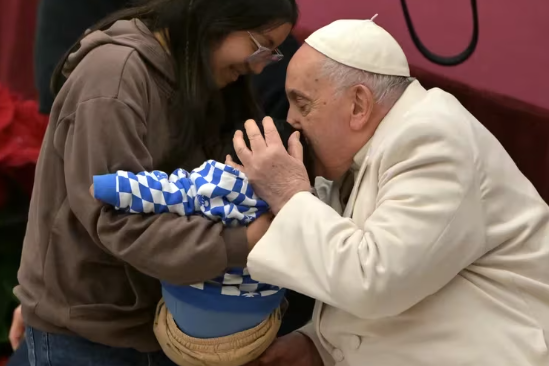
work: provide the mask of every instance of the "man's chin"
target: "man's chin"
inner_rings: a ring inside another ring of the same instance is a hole
[[[330,168],[329,166],[323,164],[321,160],[315,157],[314,164],[313,163],[314,168],[314,172],[316,177],[321,177],[327,180],[331,181],[335,181],[341,178],[345,173],[348,169],[343,169],[339,166]]]

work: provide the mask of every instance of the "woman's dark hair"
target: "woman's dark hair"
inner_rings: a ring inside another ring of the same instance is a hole
[[[260,118],[261,114],[251,92],[249,77],[241,77],[235,82],[219,91],[209,66],[211,50],[221,43],[230,33],[238,31],[248,31],[263,32],[287,23],[295,25],[298,15],[296,0],[141,0],[139,5],[122,10],[109,16],[90,29],[91,31],[107,29],[118,20],[140,19],[146,24],[150,31],[163,33],[169,41],[170,53],[174,60],[176,76],[176,83],[171,101],[171,117],[177,130],[175,134],[177,143],[172,158],[177,161],[187,149],[198,146],[205,148],[209,158],[221,159],[215,151],[222,144],[221,136],[232,132],[236,123],[240,123],[249,118]],[[54,94],[58,93],[63,84],[62,71],[63,65],[69,54],[77,49],[83,36],[67,53],[54,72],[51,85]]]

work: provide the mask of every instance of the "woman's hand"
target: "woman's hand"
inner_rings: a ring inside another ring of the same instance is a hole
[[[93,183],[90,187],[89,191],[91,196],[94,198],[95,198],[94,191],[94,185]]]
[[[25,328],[21,310],[21,304],[15,310],[13,314],[12,322],[9,334],[9,339],[11,346],[14,351],[18,348],[24,336]]]

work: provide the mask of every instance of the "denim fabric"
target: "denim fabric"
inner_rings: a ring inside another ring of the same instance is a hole
[[[6,366],[29,366],[28,357],[28,349],[27,344],[25,339],[23,339],[20,344],[16,351],[12,354]]]
[[[28,357],[30,366],[176,366],[162,352],[146,353],[141,353],[133,349],[129,349],[115,348],[91,342],[80,337],[63,335],[48,333],[40,331],[34,328],[28,327],[26,331],[26,339],[28,347]]]

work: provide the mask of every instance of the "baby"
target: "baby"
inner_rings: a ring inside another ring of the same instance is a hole
[[[176,286],[162,281],[163,300],[159,303],[155,324],[155,334],[166,354],[179,365],[207,365],[238,366],[254,360],[275,340],[281,321],[280,306],[284,298],[285,290],[278,287],[253,281],[245,268],[230,268],[221,276],[202,283],[185,286]],[[94,176],[91,192],[95,198],[124,212],[135,214],[146,214],[175,213],[183,216],[201,215],[215,221],[222,221],[225,226],[247,225],[269,210],[269,206],[255,195],[244,174],[228,165],[210,160],[189,173],[181,168],[169,175],[159,171],[135,173],[119,171],[115,174]]]

